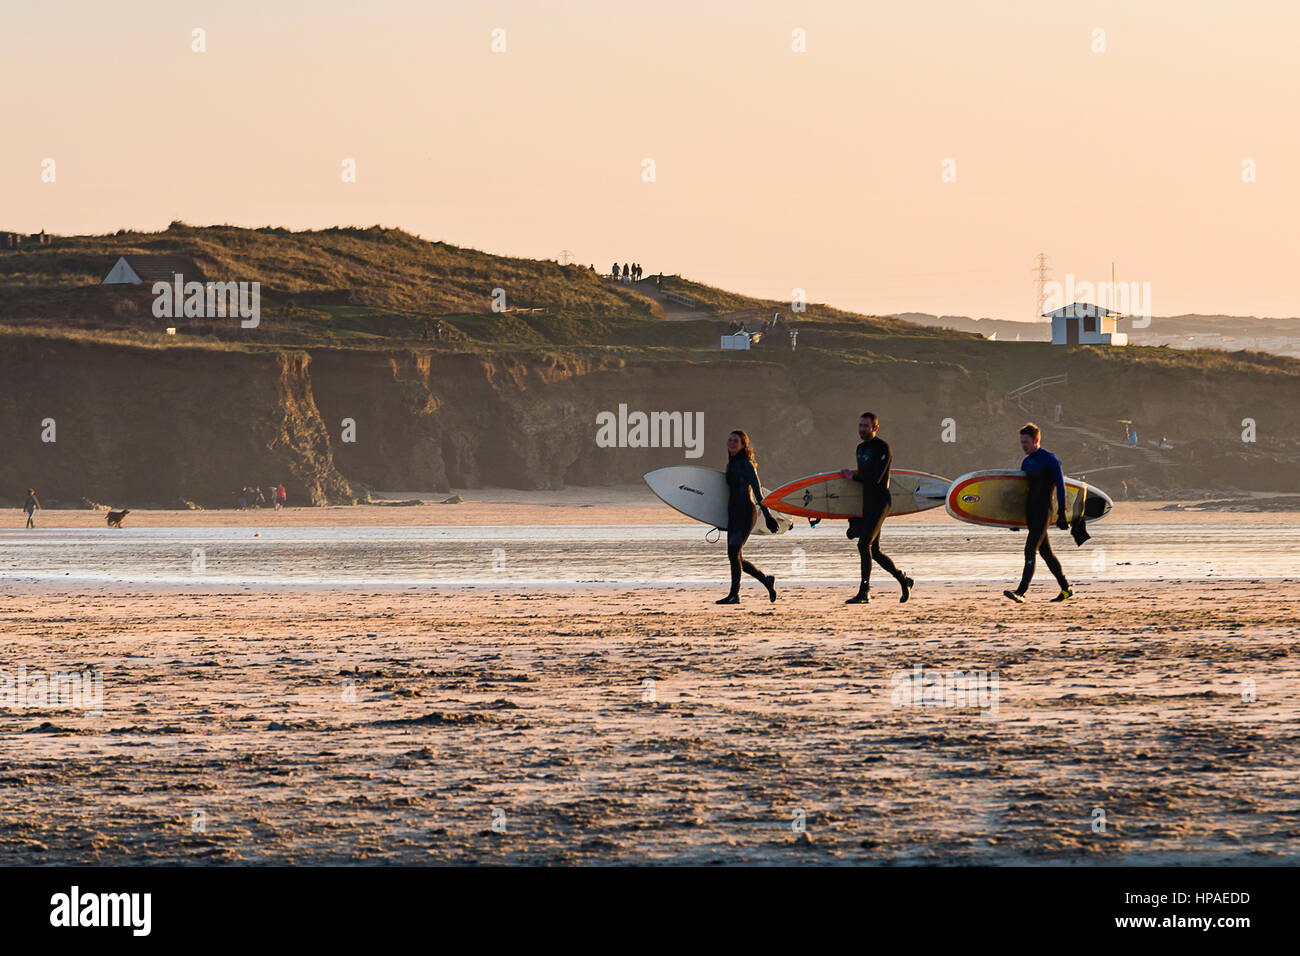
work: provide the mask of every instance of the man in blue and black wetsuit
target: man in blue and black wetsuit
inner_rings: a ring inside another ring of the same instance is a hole
[[[1027,474],[1029,489],[1026,514],[1027,538],[1025,544],[1025,562],[1021,582],[1015,591],[1003,591],[1006,597],[1021,604],[1035,572],[1036,555],[1041,555],[1062,589],[1054,601],[1064,601],[1073,596],[1073,591],[1050,545],[1048,534],[1048,522],[1054,493],[1057,505],[1056,527],[1068,531],[1064,476],[1058,458],[1041,447],[1041,431],[1034,423],[1028,423],[1020,431],[1020,444],[1026,455],[1019,468]]]
[[[869,603],[869,578],[873,560],[898,581],[902,590],[900,601],[907,602],[915,582],[895,566],[891,559],[881,551],[879,541],[883,521],[890,514],[892,499],[889,488],[892,454],[888,444],[876,436],[880,421],[874,413],[866,412],[859,419],[859,435],[862,440],[857,449],[857,470],[845,469],[841,471],[841,477],[861,482],[863,486],[863,510],[858,541],[860,560],[860,585],[857,594],[844,603]]]

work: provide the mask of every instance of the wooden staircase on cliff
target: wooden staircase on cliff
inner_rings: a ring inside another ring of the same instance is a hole
[[[1076,437],[1084,438],[1097,444],[1110,446],[1122,449],[1121,454],[1127,455],[1138,454],[1140,462],[1103,466],[1087,470],[1092,474],[1108,471],[1132,468],[1140,464],[1174,465],[1171,458],[1156,447],[1139,445],[1135,446],[1109,436],[1093,428],[1061,422],[1051,422],[1052,431],[1070,433]],[[1015,405],[1028,415],[1034,414],[1027,400],[1028,396],[1047,388],[1068,385],[1068,373],[1037,378],[1005,394],[1006,401]]]

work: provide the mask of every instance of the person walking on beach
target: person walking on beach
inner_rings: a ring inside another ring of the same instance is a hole
[[[275,509],[278,511],[284,507],[287,497],[285,486],[281,483],[275,488]]]
[[[766,587],[771,602],[777,601],[774,575],[767,575],[742,557],[741,550],[749,536],[756,517],[755,510],[761,508],[768,531],[775,533],[779,525],[767,507],[762,504],[763,495],[749,438],[743,430],[731,431],[727,441],[728,461],[725,473],[729,491],[727,533],[727,549],[730,568],[731,584],[728,596],[714,603],[721,605],[740,604],[739,589],[742,570],[756,578]]]
[[[883,522],[890,512],[892,500],[889,488],[892,454],[888,444],[877,436],[879,417],[871,412],[865,412],[859,417],[858,428],[861,441],[856,452],[858,470],[845,469],[840,472],[842,478],[858,481],[863,484],[863,513],[859,523],[850,520],[849,537],[857,536],[860,559],[860,585],[857,594],[844,603],[869,603],[869,580],[873,560],[898,581],[902,590],[900,603],[908,601],[914,581],[898,568],[890,558],[881,551],[879,540]]]
[[[1041,430],[1031,422],[1020,429],[1020,445],[1026,456],[1019,467],[1028,475],[1029,490],[1026,511],[1027,537],[1024,550],[1025,562],[1021,581],[1016,591],[1006,590],[1003,595],[1017,603],[1022,603],[1035,571],[1036,555],[1041,555],[1062,590],[1053,602],[1062,602],[1071,598],[1074,593],[1057,558],[1052,551],[1048,535],[1048,522],[1054,492],[1057,502],[1056,528],[1068,531],[1064,477],[1059,459],[1041,446]]]
[[[26,528],[34,529],[34,512],[40,509],[41,507],[35,493],[34,489],[30,488],[27,491],[27,496],[23,505],[23,509],[26,514]]]

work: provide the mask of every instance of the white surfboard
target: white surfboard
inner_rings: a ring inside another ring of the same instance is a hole
[[[671,466],[646,473],[643,478],[653,493],[668,505],[686,516],[717,528],[725,529],[727,524],[727,509],[730,493],[726,483],[725,474],[721,471],[698,466]],[[793,523],[787,516],[772,512],[778,524],[777,534],[789,531]],[[769,534],[761,512],[756,510],[756,517],[752,532],[758,534]]]

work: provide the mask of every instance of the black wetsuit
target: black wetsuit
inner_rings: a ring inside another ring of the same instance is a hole
[[[878,437],[859,443],[856,454],[858,466],[856,480],[863,482],[863,516],[858,544],[861,572],[861,589],[865,590],[869,584],[871,565],[873,560],[901,583],[904,576],[888,556],[881,551],[879,541],[882,526],[892,507],[892,499],[889,489],[892,454],[887,443]]]
[[[754,463],[746,455],[737,455],[729,459],[725,474],[729,492],[728,511],[727,544],[731,575],[731,596],[738,595],[742,570],[766,584],[766,576],[755,566],[742,557],[741,550],[750,535],[755,520],[756,502],[761,502],[763,497],[761,487]]]
[[[1027,534],[1025,545],[1025,565],[1017,593],[1024,595],[1034,575],[1037,554],[1041,555],[1063,591],[1069,590],[1069,583],[1058,560],[1051,549],[1048,533],[1048,521],[1054,491],[1058,500],[1057,515],[1065,515],[1065,487],[1063,474],[1058,458],[1044,449],[1040,448],[1023,460],[1020,467],[1028,475],[1029,489],[1026,514]]]

